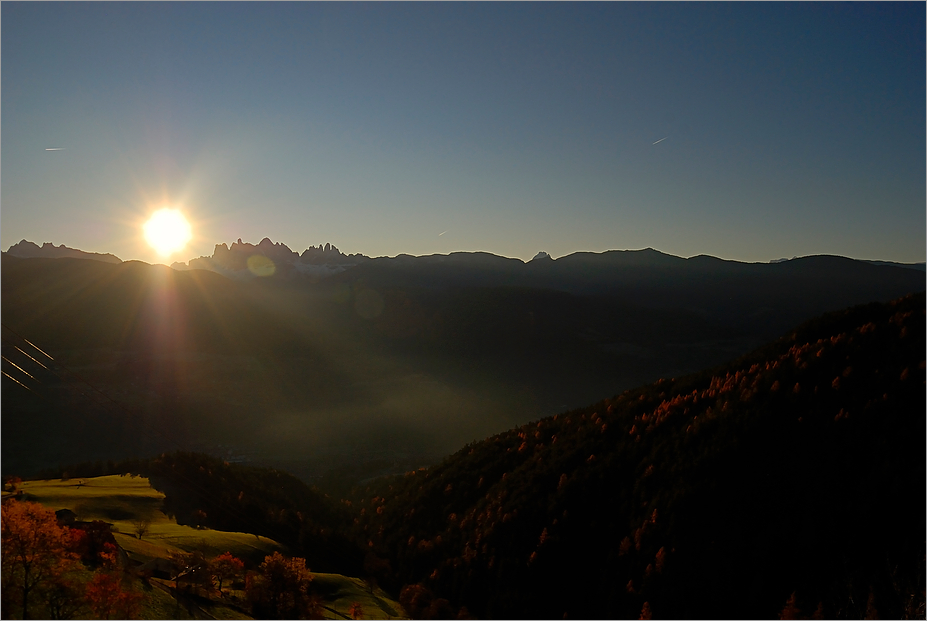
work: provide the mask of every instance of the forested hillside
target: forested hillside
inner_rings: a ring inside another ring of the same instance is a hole
[[[413,614],[435,614],[416,603],[440,596],[480,617],[635,618],[639,615],[676,618],[775,617],[780,614],[842,618],[879,614],[883,618],[924,617],[925,499],[925,296],[920,294],[886,304],[871,304],[828,315],[805,324],[778,341],[728,365],[686,377],[663,380],[587,407],[537,421],[467,446],[435,467],[371,482],[352,497],[358,539],[378,555],[380,580],[398,589],[404,584],[405,606]]]

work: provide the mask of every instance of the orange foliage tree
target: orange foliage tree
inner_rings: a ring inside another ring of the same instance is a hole
[[[244,566],[243,561],[235,557],[229,552],[225,552],[212,560],[210,564],[211,572],[218,582],[218,589],[221,596],[223,583],[226,580],[230,582],[243,574]]]
[[[61,585],[66,579],[66,574],[76,566],[76,555],[72,550],[72,539],[70,529],[58,525],[54,512],[35,503],[13,501],[2,504],[2,568],[3,616],[7,618],[13,615],[12,607],[19,608],[24,619],[30,618],[30,603],[36,600],[47,601],[42,592]]]
[[[642,620],[648,620],[652,619],[652,614],[649,602],[644,602],[639,619]]]
[[[318,598],[310,595],[309,590],[313,577],[305,565],[305,559],[297,557],[288,558],[275,551],[273,555],[266,556],[264,562],[259,566],[257,575],[248,575],[246,582],[246,595],[252,606],[252,612],[257,616],[265,616],[278,619],[321,618],[321,604]]]
[[[134,619],[139,618],[142,595],[137,593],[123,590],[119,574],[104,572],[97,572],[86,588],[86,598],[95,618],[102,619]]]
[[[787,601],[780,614],[779,618],[782,620],[800,619],[800,610],[797,605],[796,593],[793,592]]]
[[[421,584],[412,584],[402,587],[399,602],[409,616],[414,619],[442,619],[453,618],[453,611],[447,599],[436,598],[432,592]]]

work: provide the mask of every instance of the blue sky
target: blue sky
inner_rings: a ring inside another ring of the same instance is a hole
[[[114,3],[3,3],[2,10],[2,158],[0,194],[0,244],[4,249],[24,238],[149,261],[159,260],[141,239],[140,225],[158,206],[179,205],[194,224],[195,239],[169,262],[211,253],[214,243],[272,238],[298,251],[321,242],[373,256],[479,250],[528,259],[541,249],[556,257],[572,252],[651,247],[682,256],[701,254],[751,261],[824,253],[871,259],[925,261],[925,243],[925,4],[919,3],[528,4]]]

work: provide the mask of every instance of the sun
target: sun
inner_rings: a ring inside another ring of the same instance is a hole
[[[149,244],[160,256],[165,257],[184,248],[192,237],[192,230],[190,225],[182,213],[177,209],[163,208],[154,212],[149,219],[143,226],[144,237]]]

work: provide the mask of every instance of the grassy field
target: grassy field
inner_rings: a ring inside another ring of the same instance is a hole
[[[69,509],[75,512],[79,521],[101,520],[110,523],[117,541],[133,560],[144,562],[153,558],[167,558],[171,552],[203,551],[209,557],[228,551],[240,558],[257,560],[276,550],[286,553],[285,547],[270,539],[246,533],[224,532],[179,525],[160,510],[164,495],[150,487],[148,478],[114,475],[87,479],[27,481],[20,486],[28,500],[32,500],[54,510]],[[137,520],[149,522],[148,531],[140,540],[135,533]]]
[[[287,554],[286,548],[273,540],[247,533],[218,531],[179,525],[160,510],[164,494],[151,488],[147,478],[115,475],[83,479],[25,481],[20,486],[26,500],[37,502],[52,510],[69,509],[82,521],[101,520],[110,523],[117,542],[126,552],[131,560],[142,563],[155,558],[168,558],[172,553],[201,551],[209,558],[228,551],[253,567],[265,556],[276,551]],[[359,603],[366,619],[395,619],[404,616],[401,607],[384,592],[360,579],[334,574],[314,574],[314,591],[323,598],[323,617],[331,619],[349,619],[351,605]],[[144,582],[139,579],[138,590],[145,595],[141,617],[151,619],[245,619],[250,618],[235,607],[219,602],[198,601],[194,603],[176,600],[171,594],[171,582],[154,579]],[[136,522],[146,521],[148,530],[140,540],[136,534]]]

